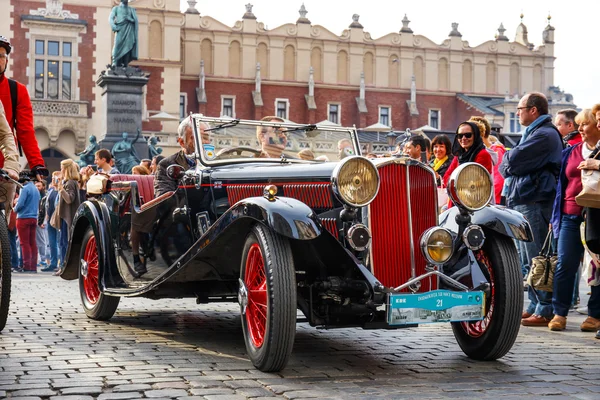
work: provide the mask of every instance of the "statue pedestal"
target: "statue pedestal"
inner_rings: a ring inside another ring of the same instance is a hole
[[[96,81],[97,85],[103,89],[102,96],[106,116],[105,121],[105,134],[97,138],[101,148],[105,148],[111,151],[115,143],[122,140],[122,134],[127,131],[130,141],[135,139],[138,130],[142,130],[143,89],[149,79],[149,74],[135,67],[120,67],[104,71]],[[147,158],[148,154],[148,145],[141,134],[139,140],[133,145],[140,159]]]

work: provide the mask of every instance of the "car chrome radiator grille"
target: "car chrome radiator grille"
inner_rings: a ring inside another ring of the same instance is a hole
[[[290,197],[298,200],[306,204],[310,207],[316,210],[327,210],[333,208],[333,201],[332,197],[331,186],[329,182],[312,182],[310,183],[286,183],[282,185],[275,183],[279,188],[281,196]],[[261,184],[227,184],[227,192],[229,204],[232,205],[243,199],[250,197],[263,196],[264,187],[269,183]]]
[[[437,224],[437,188],[431,172],[419,165],[406,165],[402,163],[391,163],[379,167],[381,182],[379,193],[369,207],[369,221],[372,237],[370,265],[376,278],[387,287],[398,287],[413,277],[412,265],[415,269],[414,273],[417,277],[425,272],[426,262],[419,248],[419,240],[422,233],[428,228]],[[420,293],[437,287],[436,278],[427,278],[421,282]]]

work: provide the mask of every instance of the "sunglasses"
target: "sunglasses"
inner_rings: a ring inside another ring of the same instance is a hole
[[[473,137],[473,133],[469,132],[471,133],[457,134],[458,141],[464,138],[469,139],[471,139]]]

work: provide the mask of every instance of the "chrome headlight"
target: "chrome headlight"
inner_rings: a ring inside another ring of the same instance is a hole
[[[362,207],[368,205],[376,197],[379,187],[379,177],[378,172],[374,164],[366,158],[359,156],[353,156],[342,159],[333,171],[332,179],[332,189],[339,200],[348,205],[354,207]]]
[[[453,256],[453,240],[452,235],[449,230],[439,227],[431,227],[422,234],[420,242],[421,249],[424,256],[429,263],[436,265],[441,265],[448,261]]]
[[[447,191],[450,198],[457,206],[461,206],[471,211],[475,211],[480,210],[487,206],[491,200],[494,188],[491,175],[483,166],[477,163],[465,163],[457,168],[452,174],[448,182],[448,187]]]

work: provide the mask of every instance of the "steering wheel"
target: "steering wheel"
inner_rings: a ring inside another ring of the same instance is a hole
[[[256,158],[259,157],[262,152],[259,150],[255,149],[251,147],[243,146],[235,146],[237,147],[233,147],[225,149],[219,151],[216,156],[218,157],[235,155],[241,157],[242,153],[247,152],[252,153],[252,157]]]

